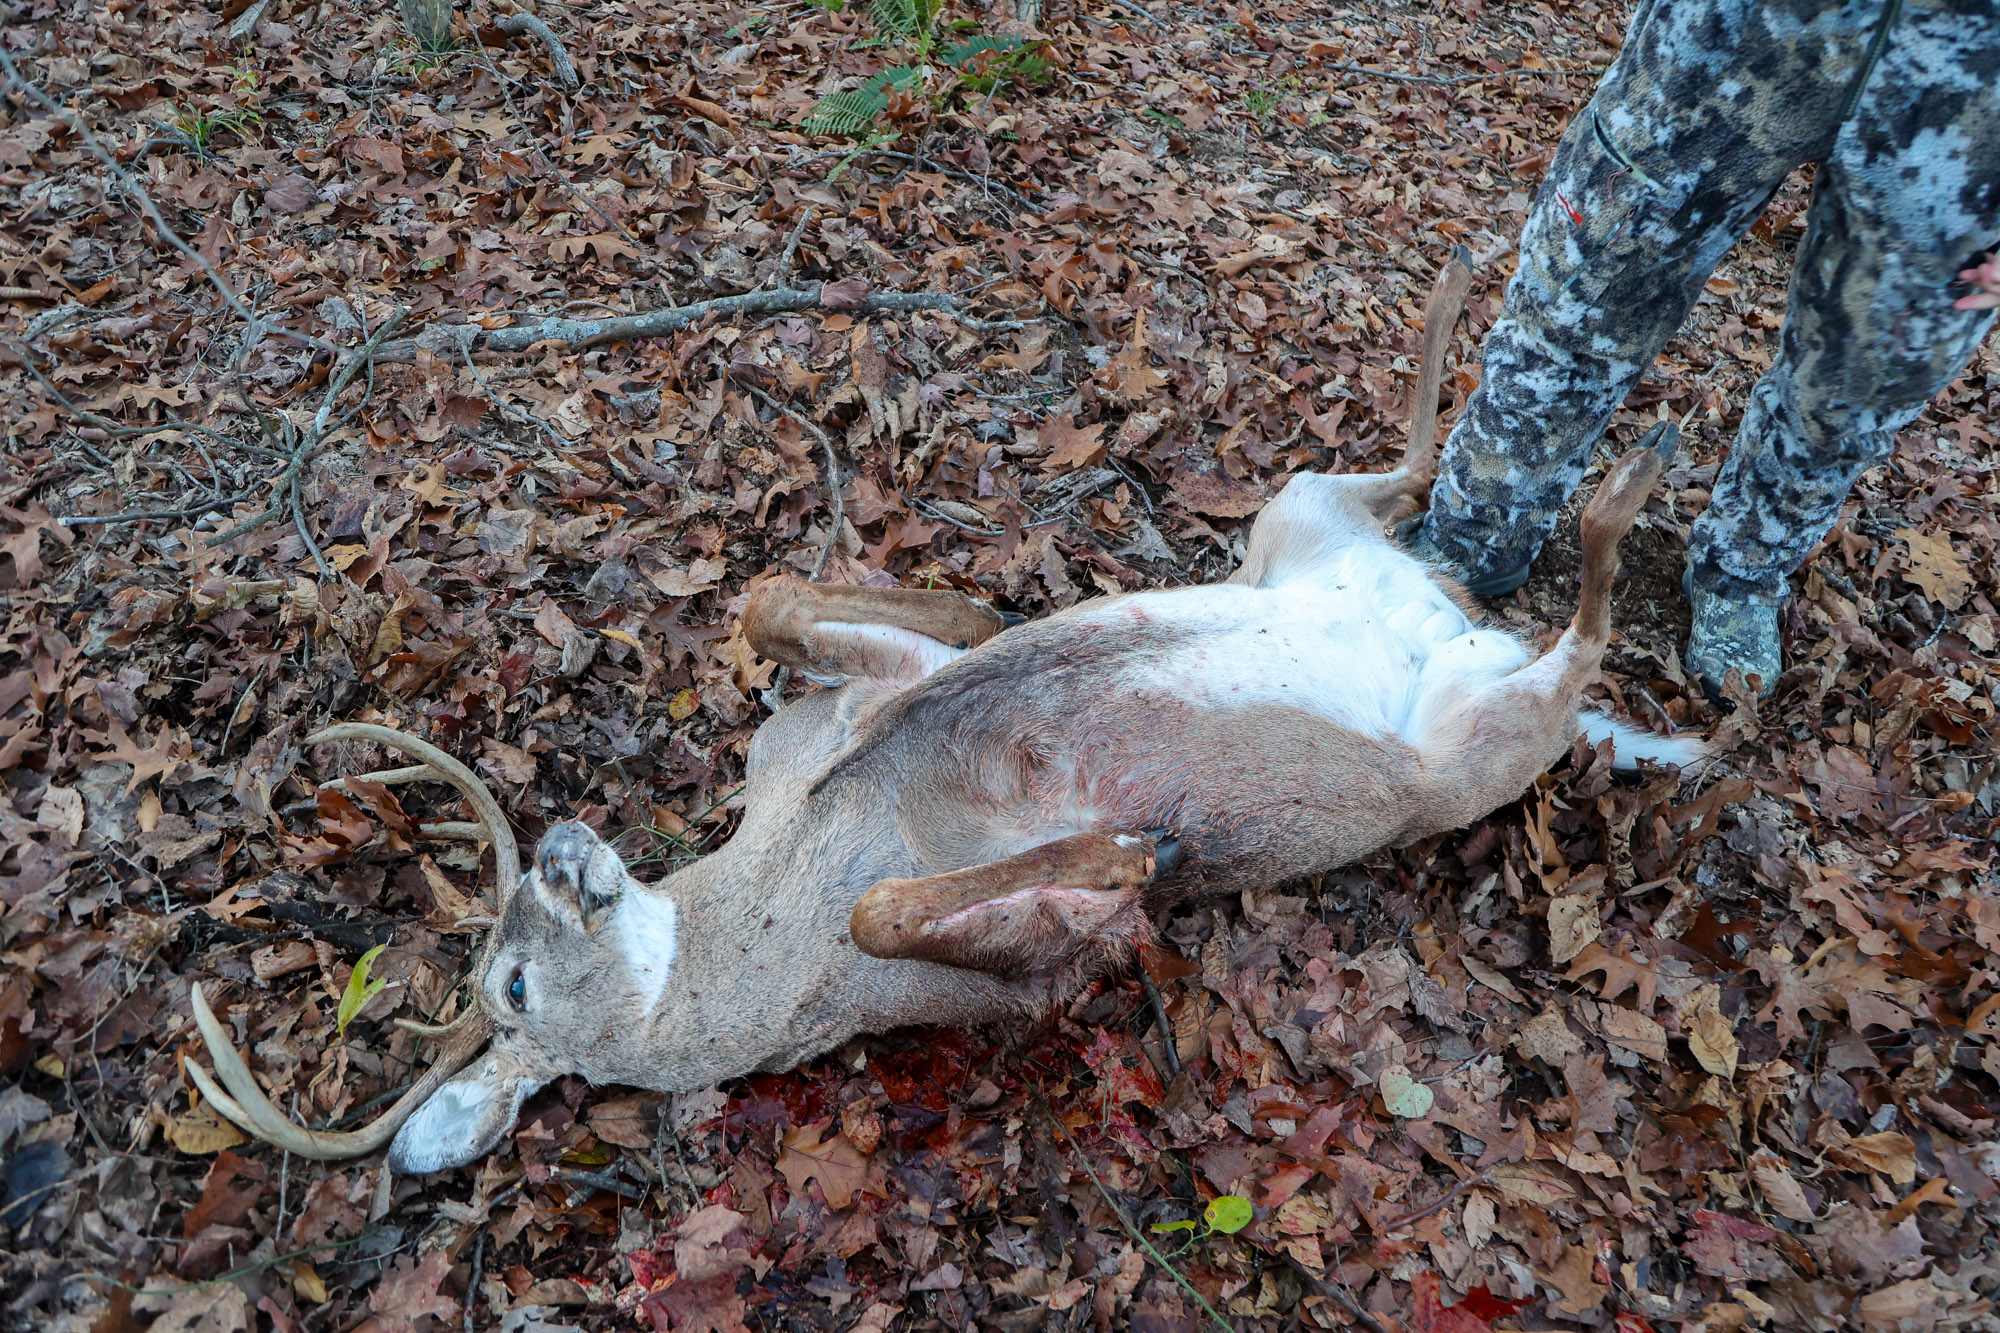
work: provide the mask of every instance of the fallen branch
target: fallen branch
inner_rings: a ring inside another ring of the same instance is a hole
[[[511,35],[531,34],[540,40],[547,50],[556,80],[568,91],[575,92],[580,88],[580,80],[574,64],[560,40],[544,21],[535,15],[526,13],[495,17],[496,27]]]
[[[820,427],[802,414],[754,385],[746,385],[752,394],[774,410],[790,418],[817,439],[822,448],[825,460],[829,510],[828,531],[809,575],[809,581],[817,582],[822,578],[845,525],[845,505],[834,447],[830,436]],[[774,713],[791,676],[791,667],[783,666],[764,695],[766,704]]]
[[[773,410],[789,417],[817,439],[822,448],[825,460],[830,510],[829,532],[816,559],[809,580],[816,582],[823,576],[845,521],[845,506],[833,443],[829,435],[818,425],[794,409],[754,385],[747,385],[751,392]]]
[[[796,253],[806,230],[816,216],[817,204],[807,206],[788,238],[776,265],[759,287],[781,287],[790,278]]]
[[[1281,1251],[1286,1263],[1322,1295],[1340,1305],[1356,1323],[1374,1333],[1387,1333],[1382,1323],[1360,1305],[1353,1295],[1341,1285],[1330,1282],[1312,1271],[1288,1251]]]
[[[250,492],[235,496],[167,510],[135,510],[112,515],[90,516],[63,516],[56,520],[59,527],[70,528],[92,526],[107,526],[150,521],[165,521],[196,516],[212,512],[225,512],[233,506],[250,498]]]
[[[227,38],[231,44],[240,43],[250,37],[270,6],[272,0],[256,0],[233,21],[227,31]]]
[[[218,546],[255,531],[289,511],[298,533],[321,578],[330,582],[335,574],[305,522],[301,492],[302,475],[306,463],[315,456],[329,434],[355,415],[373,394],[373,366],[383,339],[400,325],[407,312],[399,307],[335,369],[310,433],[298,433],[285,467],[271,482],[271,499],[267,509],[206,542],[209,547]],[[366,366],[369,375],[368,394],[337,421],[331,420],[333,405],[357,372]],[[281,422],[288,437],[297,432],[288,418]]]
[[[543,171],[558,182],[573,201],[591,213],[608,228],[617,232],[633,249],[637,257],[646,268],[658,274],[659,267],[655,260],[645,253],[645,245],[622,222],[603,211],[589,196],[582,193],[542,150],[538,136],[531,129],[524,113],[514,99],[510,86],[513,81],[503,74],[490,52],[482,45],[477,48],[482,61],[502,95],[511,115],[525,140],[525,147]],[[571,66],[570,78],[576,78]],[[554,43],[553,33],[547,39]]]
[[[964,315],[956,298],[942,293],[872,292],[857,298],[845,295],[831,304],[822,300],[828,284],[812,283],[801,286],[759,290],[630,316],[589,319],[550,317],[535,323],[487,331],[472,338],[469,350],[514,354],[551,340],[578,350],[606,342],[666,336],[701,323],[711,316],[776,314],[819,308],[876,312],[945,311],[966,328],[981,332],[1017,331],[1027,327],[1023,321],[981,321]],[[414,361],[420,339],[412,338],[383,344],[374,359],[381,363]]]
[[[570,447],[573,442],[565,438],[544,420],[531,414],[502,398],[486,380],[471,355],[470,338],[460,341],[461,353],[467,369],[492,403],[505,414],[523,422],[546,435],[558,451]]]
[[[1433,1215],[1449,1205],[1467,1188],[1488,1184],[1491,1178],[1484,1172],[1479,1172],[1459,1180],[1450,1191],[1430,1205],[1384,1224],[1379,1235],[1385,1238],[1392,1232]]]

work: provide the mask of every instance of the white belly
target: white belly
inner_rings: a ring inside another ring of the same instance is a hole
[[[1129,687],[1143,697],[1221,708],[1284,705],[1296,707],[1362,733],[1420,742],[1430,719],[1470,689],[1504,676],[1527,662],[1527,649],[1509,634],[1473,624],[1413,559],[1384,543],[1357,543],[1328,560],[1311,578],[1272,588],[1219,585],[1160,591],[1125,599],[1083,616],[1142,617],[1201,631],[1193,641],[1131,668]]]

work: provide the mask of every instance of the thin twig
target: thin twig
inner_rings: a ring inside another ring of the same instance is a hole
[[[1309,1282],[1323,1295],[1341,1305],[1353,1319],[1374,1333],[1387,1333],[1383,1325],[1369,1312],[1362,1307],[1349,1292],[1314,1273],[1288,1251],[1282,1251],[1284,1259],[1299,1275]]]
[[[979,527],[955,518],[916,496],[906,494],[902,497],[908,502],[931,516],[969,533],[990,537],[1005,536],[1005,529],[992,529]]]
[[[1159,1029],[1169,1071],[1172,1078],[1178,1078],[1183,1071],[1176,1047],[1176,1035],[1161,994],[1150,976],[1141,972],[1141,980],[1150,1003],[1153,1017]]]
[[[817,582],[824,573],[845,521],[845,508],[835,452],[830,436],[819,426],[793,408],[753,385],[747,385],[751,392],[769,407],[789,417],[817,439],[823,450],[827,474],[830,515],[828,534],[822,545],[810,575],[811,581]]]
[[[1431,1205],[1384,1224],[1380,1234],[1385,1237],[1391,1232],[1433,1215],[1448,1205],[1461,1193],[1468,1188],[1490,1182],[1487,1173],[1481,1172],[1460,1180],[1443,1196]]]
[[[299,485],[303,468],[323,444],[328,434],[361,409],[359,405],[330,423],[332,406],[362,366],[368,367],[371,389],[373,380],[372,362],[385,337],[399,327],[407,311],[399,307],[357,348],[352,351],[330,377],[329,386],[310,433],[300,434],[288,457],[287,467],[272,481],[271,502],[264,511],[208,541],[210,547],[218,546],[257,530],[290,510],[298,531],[322,578],[331,582],[334,572],[305,524]],[[288,436],[295,430],[287,417],[282,423]]]
[[[636,1200],[644,1197],[644,1191],[634,1185],[619,1178],[614,1171],[609,1169],[596,1172],[574,1167],[560,1167],[553,1173],[556,1178],[572,1185],[607,1192],[628,1200]]]
[[[559,182],[569,196],[610,228],[616,231],[635,251],[637,257],[655,276],[661,273],[660,267],[648,252],[648,247],[618,220],[608,215],[578,189],[543,153],[538,139],[513,97],[509,79],[501,73],[490,52],[481,45],[479,49],[482,61],[493,78],[526,142],[526,147],[543,170]]]
[[[822,153],[785,163],[786,169],[793,169],[836,158],[857,158],[863,156],[883,157],[907,162],[921,169],[980,186],[988,191],[997,190],[1014,200],[1022,209],[1033,211],[1036,205],[1011,187],[982,176],[943,166],[912,154],[885,149],[865,147],[848,152]]]
[[[1193,1298],[1219,1329],[1227,1333],[1235,1333],[1235,1329],[1205,1298],[1136,1228],[1090,1166],[1087,1155],[1069,1133],[1044,1100],[1038,1096],[1042,1111],[1073,1151],[1079,1163],[1127,1234]]]
[[[114,515],[94,516],[66,516],[56,520],[58,526],[69,528],[88,526],[107,526],[140,522],[169,520],[205,514],[214,511],[226,512],[229,508],[250,498],[250,494],[246,493],[218,501],[209,501],[177,509],[163,510],[131,511]]]
[[[86,1271],[77,1274],[89,1280],[103,1282],[123,1290],[142,1295],[170,1295],[203,1289],[231,1282],[293,1260],[326,1251],[348,1248],[372,1239],[373,1231],[350,1239],[321,1243],[254,1262],[209,1279],[191,1282],[172,1287],[144,1287],[131,1284],[102,1273]]]
[[[463,1309],[463,1333],[474,1333],[474,1307],[483,1273],[483,1260],[486,1235],[483,1228],[477,1236],[471,1276],[467,1286]]]
[[[1439,76],[1404,73],[1374,69],[1357,64],[1325,61],[1318,63],[1321,68],[1398,82],[1437,86],[1452,86],[1489,80],[1525,76],[1550,76],[1595,75],[1601,73],[1603,67],[1590,67],[1582,69],[1545,69],[1525,67],[1514,67],[1498,71],[1454,76]]]
[[[487,381],[472,358],[470,348],[471,339],[466,339],[460,344],[466,366],[490,401],[505,414],[523,422],[547,435],[559,450],[571,447],[573,442],[563,437],[546,422],[502,398]]]
[[[789,417],[817,439],[822,448],[825,462],[829,510],[828,531],[809,575],[809,581],[817,582],[822,578],[845,525],[845,505],[835,452],[830,436],[815,423],[791,407],[754,385],[747,385],[751,393],[771,408]],[[790,679],[791,667],[780,668],[766,694],[767,702],[774,712]]]
[[[817,204],[807,207],[788,238],[777,263],[762,285],[768,287],[782,285],[790,276],[796,252],[806,230],[816,216]]]

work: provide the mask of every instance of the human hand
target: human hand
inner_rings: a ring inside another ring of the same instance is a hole
[[[2000,308],[2000,251],[1990,255],[1980,265],[1961,271],[1959,279],[1977,289],[1955,303],[1955,308],[1962,310],[1982,310]]]

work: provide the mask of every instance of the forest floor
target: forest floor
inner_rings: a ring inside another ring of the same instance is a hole
[[[365,1119],[431,1055],[395,1018],[449,1018],[492,890],[469,846],[410,835],[411,818],[463,818],[443,787],[319,789],[385,756],[302,739],[331,720],[379,720],[435,740],[492,782],[525,846],[560,818],[597,825],[649,879],[729,838],[744,755],[774,679],[737,627],[747,589],[777,570],[880,586],[955,587],[1030,616],[1107,593],[1220,578],[1238,558],[1250,518],[1292,473],[1392,466],[1408,419],[1425,292],[1455,245],[1479,265],[1445,378],[1445,423],[1466,400],[1541,170],[1621,38],[1623,6],[1579,2],[1271,6],[1053,0],[1032,29],[1002,11],[619,0],[539,6],[577,76],[482,0],[425,50],[386,4],[13,0],[0,43],[17,68],[0,124],[0,624],[0,1326],[50,1333],[635,1329],[1614,1329],[1989,1330],[2000,1271],[2000,892],[1994,872],[2000,357],[1992,340],[1863,483],[1794,584],[1779,695],[1754,715],[1704,703],[1679,671],[1681,552],[1778,329],[1809,182],[1785,187],[1613,423],[1606,457],[1663,415],[1684,423],[1683,450],[1629,545],[1605,696],[1629,717],[1717,734],[1727,753],[1699,782],[1614,780],[1584,751],[1477,825],[1322,877],[1172,914],[1145,966],[1166,1000],[1176,1076],[1138,976],[1100,984],[1039,1032],[899,1031],[695,1097],[553,1083],[483,1163],[430,1178],[391,1177],[379,1157],[322,1165],[245,1139],[194,1091],[190,986],[202,982],[280,1105],[321,1127]],[[764,288],[795,294],[654,335],[488,349],[490,330],[658,311]],[[1575,591],[1573,523],[1494,618],[1539,639],[1566,621]],[[385,988],[340,1025],[359,957]]]

